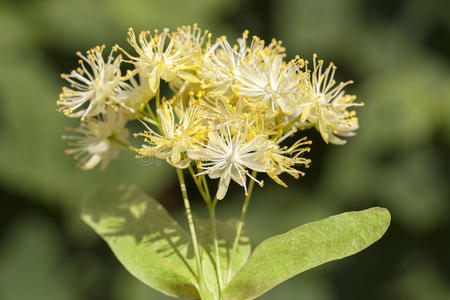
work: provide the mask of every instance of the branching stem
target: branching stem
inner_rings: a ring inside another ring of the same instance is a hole
[[[219,299],[221,299],[221,294],[223,289],[222,276],[220,261],[219,249],[217,233],[217,227],[216,223],[215,210],[217,202],[217,198],[214,198],[214,199],[209,207],[210,220],[211,220],[212,227],[213,241],[214,245],[215,257],[216,273],[219,291]]]
[[[189,171],[196,185],[198,190],[205,201],[208,205],[209,207],[211,199],[209,198],[208,198],[204,190],[203,189],[202,184],[199,179],[195,174],[194,170],[193,170],[191,165],[188,166],[188,171]]]
[[[176,168],[179,181],[184,203],[188,221],[190,233],[193,245],[193,247],[197,268],[198,273],[197,275],[200,286],[203,279],[203,273],[199,247],[193,218],[188,197],[183,173],[182,169]]]

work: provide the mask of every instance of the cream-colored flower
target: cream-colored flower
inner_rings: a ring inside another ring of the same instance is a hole
[[[118,157],[120,151],[120,147],[128,145],[128,138],[129,134],[128,130],[125,126],[127,121],[121,111],[117,111],[111,107],[107,107],[106,111],[97,118],[88,119],[85,123],[84,121],[79,128],[67,129],[76,134],[68,136],[63,136],[63,139],[70,140],[69,144],[72,148],[65,150],[66,154],[73,155],[75,159],[79,159],[78,165],[84,170],[88,170],[94,168],[97,164],[101,163],[100,169],[104,171],[109,161]]]
[[[337,136],[350,136],[354,135],[354,131],[358,129],[358,120],[355,115],[355,111],[348,111],[348,107],[364,105],[361,103],[355,103],[356,96],[344,94],[344,87],[354,82],[352,81],[342,82],[337,85],[334,76],[336,67],[332,62],[323,72],[323,60],[317,60],[317,55],[313,55],[313,69],[309,79],[309,85],[305,88],[306,92],[297,111],[297,115],[301,114],[300,123],[306,125],[310,124],[316,127],[321,134],[325,142],[329,142],[335,144],[345,144],[346,142]]]
[[[238,48],[237,44],[236,46],[232,47],[224,35],[218,38],[214,44],[206,50],[206,52],[203,57],[201,67],[198,71],[198,74],[204,83],[202,87],[210,93],[219,93],[230,97],[232,93],[231,87],[234,80],[234,73],[240,62],[240,53],[246,50],[243,48]]]
[[[263,136],[257,136],[251,137],[247,131],[248,127],[244,127],[233,135],[230,129],[230,126],[226,126],[217,131],[210,131],[204,144],[200,143],[191,147],[187,152],[189,158],[193,160],[200,161],[199,168],[204,170],[197,175],[208,174],[210,178],[220,178],[219,184],[216,196],[219,200],[223,199],[227,192],[231,179],[244,187],[247,194],[246,179],[247,176],[262,185],[262,181],[259,181],[250,175],[247,169],[263,172],[266,170],[267,166],[265,161],[260,158],[266,150],[266,138]]]
[[[192,54],[192,62],[196,67],[201,68],[204,51],[211,46],[211,38],[212,34],[207,30],[201,30],[196,23],[192,26],[180,26],[173,35],[175,48],[187,47],[189,50]],[[172,91],[179,96],[183,96],[186,100],[190,98],[189,94],[193,89],[196,93],[201,90],[202,83],[196,68],[195,76],[200,79],[195,81],[185,79],[181,77],[178,77],[168,83]]]
[[[199,63],[202,55],[203,55],[203,48],[209,48],[211,45],[211,38],[212,34],[207,30],[203,30],[199,27],[197,23],[194,23],[193,26],[182,26],[177,29],[173,36],[175,43],[175,48],[181,48],[186,46],[192,49],[193,54],[193,58],[196,63]]]
[[[70,83],[70,88],[64,87],[56,104],[60,106],[59,110],[69,117],[80,117],[83,119],[97,115],[104,111],[107,102],[120,81],[121,76],[120,67],[120,56],[113,57],[113,49],[105,62],[102,53],[105,46],[98,46],[87,51],[86,56],[77,51],[77,55],[81,58],[79,62],[81,66],[77,70],[73,70],[70,74],[61,74],[61,77]]]
[[[350,106],[360,106],[364,104],[360,103],[352,103],[357,96],[351,95],[343,95],[335,99],[330,105],[320,109],[318,120],[318,128],[324,140],[331,143],[341,145],[346,143],[346,141],[338,137],[340,136],[347,137],[354,136],[356,131],[359,127],[355,111],[348,111],[346,108]]]
[[[144,136],[146,142],[150,145],[143,145],[139,152],[143,156],[153,156],[160,159],[164,159],[170,164],[178,168],[185,168],[190,164],[190,159],[184,154],[192,145],[196,139],[201,139],[205,132],[205,130],[201,124],[203,120],[198,112],[198,104],[192,104],[186,109],[176,110],[180,113],[176,116],[171,101],[164,101],[157,112],[159,118],[161,122],[161,135],[148,127],[148,131],[138,135]]]
[[[245,58],[239,66],[235,76],[236,81],[232,89],[238,94],[246,98],[248,102],[255,105],[261,103],[265,104],[268,108],[267,115],[280,113],[280,111],[286,114],[291,114],[295,112],[298,104],[298,98],[301,93],[300,81],[304,80],[305,76],[301,69],[304,65],[303,60],[297,57],[286,64],[283,60],[284,54],[279,54],[273,55],[269,48],[265,48]]]
[[[204,83],[202,87],[210,93],[214,94],[219,93],[228,97],[232,96],[233,92],[231,88],[235,80],[234,76],[239,65],[248,52],[253,52],[264,47],[264,42],[255,37],[249,48],[247,45],[248,36],[249,32],[246,30],[238,40],[238,44],[232,46],[228,41],[226,36],[219,37],[214,44],[206,48],[201,65],[197,73]]]
[[[164,29],[161,33],[155,31],[153,35],[148,31],[144,31],[139,34],[139,41],[137,41],[134,31],[131,27],[128,32],[128,41],[138,54],[138,56],[133,56],[122,50],[131,60],[138,70],[147,77],[150,89],[155,93],[158,90],[161,78],[168,83],[178,78],[191,82],[199,82],[199,79],[191,72],[199,67],[194,62],[195,51],[190,40],[183,44],[179,44],[172,34],[169,33],[168,29]]]
[[[228,97],[223,96],[221,93],[213,94],[203,95],[200,99],[200,104],[202,109],[200,112],[203,118],[208,121],[211,129],[216,130],[220,127],[229,126],[233,134],[236,130],[240,130],[240,127],[246,124],[251,120],[257,119],[255,110],[253,112],[251,107],[247,104],[245,100],[236,96]]]

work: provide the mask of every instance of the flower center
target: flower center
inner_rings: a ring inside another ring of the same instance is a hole
[[[236,150],[234,147],[227,153],[226,160],[227,162],[231,164],[233,164],[237,162],[238,160],[238,154]]]

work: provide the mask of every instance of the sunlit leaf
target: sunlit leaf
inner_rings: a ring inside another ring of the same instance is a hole
[[[252,254],[247,262],[235,276],[225,289],[225,298],[236,299],[253,299],[282,282],[302,272],[324,263],[354,254],[364,249],[379,239],[386,231],[390,222],[390,214],[386,209],[377,207],[361,211],[344,213],[298,227],[286,233],[268,239],[260,244]]]
[[[181,297],[198,297],[196,286],[196,270],[189,237],[181,227],[174,221],[160,204],[133,186],[121,186],[114,189],[99,189],[89,194],[85,202],[82,216],[83,220],[97,232],[109,245],[116,256],[130,273],[148,285],[166,294]]]

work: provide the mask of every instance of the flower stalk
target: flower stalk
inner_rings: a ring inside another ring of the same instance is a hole
[[[223,288],[223,279],[221,271],[220,255],[219,250],[217,231],[216,216],[215,210],[218,199],[216,197],[208,207],[212,230],[212,237],[214,246],[215,262],[215,267],[219,293],[219,299],[222,299],[221,295]]]
[[[202,281],[204,276],[202,266],[202,262],[200,254],[199,246],[193,218],[188,197],[186,186],[182,169],[176,169],[182,195],[186,213],[190,232],[195,258],[197,269],[197,274],[199,283],[203,282]]]
[[[251,181],[249,185],[248,192],[244,200],[240,215],[239,220],[237,225],[230,256],[230,260],[227,272],[226,283],[227,283],[231,280],[232,272],[232,267],[234,258],[236,254],[238,244],[241,237],[242,231],[244,224],[245,218],[250,200],[253,190],[255,181]],[[252,176],[256,178],[258,172],[254,171],[252,175]]]

